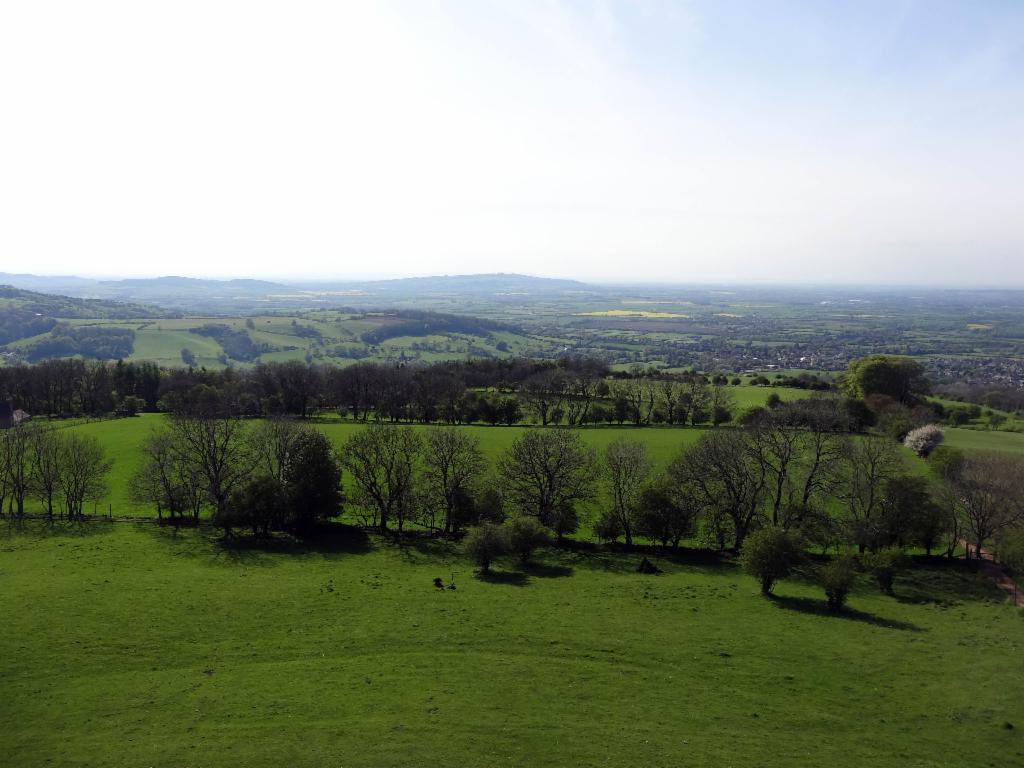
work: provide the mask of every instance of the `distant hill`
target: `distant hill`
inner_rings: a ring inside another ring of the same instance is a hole
[[[538,277],[512,273],[453,275],[402,278],[386,280],[370,281],[359,284],[367,288],[388,291],[403,291],[460,293],[464,292],[481,293],[491,293],[529,291],[560,292],[571,291],[590,291],[592,287],[582,282],[574,280]]]
[[[188,311],[201,311],[231,314],[277,309],[292,309],[319,306],[357,305],[362,306],[404,299],[448,297],[454,299],[470,296],[501,301],[526,296],[570,294],[577,295],[601,290],[578,281],[507,273],[434,276],[362,281],[296,281],[282,282],[243,278],[223,280],[180,276],[95,280],[73,276],[48,277],[25,274],[0,273],[0,280],[19,288],[63,293],[81,298],[147,303]]]
[[[35,315],[65,319],[109,319],[165,318],[178,315],[160,308],[138,304],[101,299],[81,298],[26,290],[7,285],[0,285],[0,312],[8,312],[14,310],[29,312]]]
[[[288,290],[288,286],[278,283],[254,279],[236,279],[222,280],[186,277],[182,276],[164,276],[155,278],[133,278],[99,281],[96,285],[108,289],[122,291],[142,290],[149,291],[173,290],[230,291],[272,291]]]
[[[0,284],[0,345],[59,330],[65,336],[69,336],[60,325],[61,320],[87,319],[96,320],[144,319],[166,318],[178,314],[149,306],[106,300],[79,298],[35,292]]]

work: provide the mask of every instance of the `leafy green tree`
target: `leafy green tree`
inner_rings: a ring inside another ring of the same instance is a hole
[[[480,569],[480,573],[489,573],[492,562],[497,558],[509,551],[509,538],[505,528],[485,521],[480,525],[469,529],[463,541],[463,551]]]
[[[559,536],[574,531],[578,524],[576,504],[594,499],[598,464],[594,450],[585,444],[578,431],[561,428],[547,429],[530,429],[517,439],[500,459],[498,464],[506,499],[522,513],[535,516],[542,524],[553,529]]]
[[[842,379],[841,384],[850,397],[865,398],[874,395],[885,395],[905,405],[912,406],[930,392],[930,386],[922,365],[912,358],[886,355],[874,355],[852,361]]]
[[[893,586],[895,578],[904,561],[900,552],[892,550],[884,550],[876,553],[867,553],[860,558],[862,566],[873,577],[881,592],[889,595],[893,594]]]
[[[745,572],[759,580],[762,594],[767,595],[771,593],[776,581],[790,574],[793,568],[800,561],[801,551],[799,544],[793,536],[780,528],[766,527],[751,533],[745,540],[740,555],[740,561]]]
[[[277,479],[267,475],[262,475],[245,480],[234,488],[230,494],[227,501],[214,515],[214,522],[229,534],[234,528],[250,528],[254,536],[267,535],[273,529],[281,528],[285,519],[287,507],[286,495],[283,487]]]
[[[856,569],[855,564],[850,556],[837,556],[819,570],[819,578],[826,595],[828,608],[833,611],[839,611],[843,609],[856,578]]]
[[[325,435],[318,430],[306,427],[300,430],[293,441],[284,463],[281,478],[288,513],[285,522],[287,526],[301,530],[309,529],[317,523],[335,517],[340,513],[342,499],[341,484],[342,472],[331,443]]]
[[[534,517],[520,515],[509,520],[506,524],[510,549],[517,554],[523,562],[528,562],[536,550],[548,544],[551,539],[548,530]]]
[[[699,510],[699,502],[694,489],[689,484],[673,485],[667,477],[641,491],[638,502],[638,533],[660,543],[664,546],[678,547],[681,540],[693,534]]]

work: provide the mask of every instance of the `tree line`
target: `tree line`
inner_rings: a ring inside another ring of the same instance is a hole
[[[0,513],[15,519],[25,518],[27,501],[37,501],[49,519],[81,520],[86,516],[88,502],[97,502],[107,494],[107,477],[112,465],[99,442],[95,437],[35,422],[26,422],[0,431]]]
[[[0,398],[36,416],[75,416],[132,415],[140,411],[181,412],[201,392],[213,392],[239,414],[251,417],[286,415],[303,418],[329,411],[361,421],[510,425],[526,421],[574,426],[599,423],[642,424],[723,424],[738,415],[727,377],[693,373],[664,374],[648,368],[612,373],[603,361],[569,357],[554,361],[524,360],[474,360],[441,362],[430,365],[398,365],[361,362],[344,368],[312,366],[298,361],[260,364],[248,369],[161,368],[151,363],[118,362],[111,363],[64,359],[0,368]]]
[[[640,538],[676,548],[686,539],[714,549],[740,551],[751,533],[768,528],[790,534],[804,547],[828,552],[850,547],[862,553],[914,547],[951,556],[965,540],[979,550],[1024,522],[1023,462],[1000,454],[968,456],[931,445],[928,476],[916,472],[891,438],[876,434],[855,434],[844,399],[827,395],[777,405],[738,427],[705,431],[694,444],[680,449],[664,467],[656,470],[643,441],[617,439],[598,454],[578,431],[562,426],[526,430],[492,463],[472,432],[436,425],[423,430],[388,422],[371,422],[335,449],[318,429],[297,419],[273,419],[254,423],[226,409],[215,395],[175,414],[143,443],[144,463],[131,485],[136,501],[153,503],[161,517],[198,519],[204,508],[227,530],[310,530],[345,511],[354,519],[385,534],[403,534],[411,525],[440,535],[459,536],[470,529],[528,517],[556,539],[578,532],[584,518],[599,541],[634,543]]]

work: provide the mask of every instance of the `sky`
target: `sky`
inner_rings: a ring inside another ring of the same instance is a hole
[[[175,2],[34,1],[0,4],[0,271],[43,274],[346,277],[514,272],[602,281],[886,283],[961,285],[1024,285],[1024,2],[1013,0],[808,2],[480,0]]]

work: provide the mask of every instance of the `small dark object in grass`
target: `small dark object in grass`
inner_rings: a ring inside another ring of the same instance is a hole
[[[661,572],[647,557],[644,557],[636,569],[638,573],[647,574],[657,574]]]
[[[434,586],[439,589],[444,589],[443,579],[439,577],[435,577],[433,581]]]
[[[1007,721],[1002,726],[1004,730],[1013,730],[1014,726],[1011,722]]]
[[[451,590],[455,590],[456,589],[456,585],[454,583],[447,585],[447,589]]]

